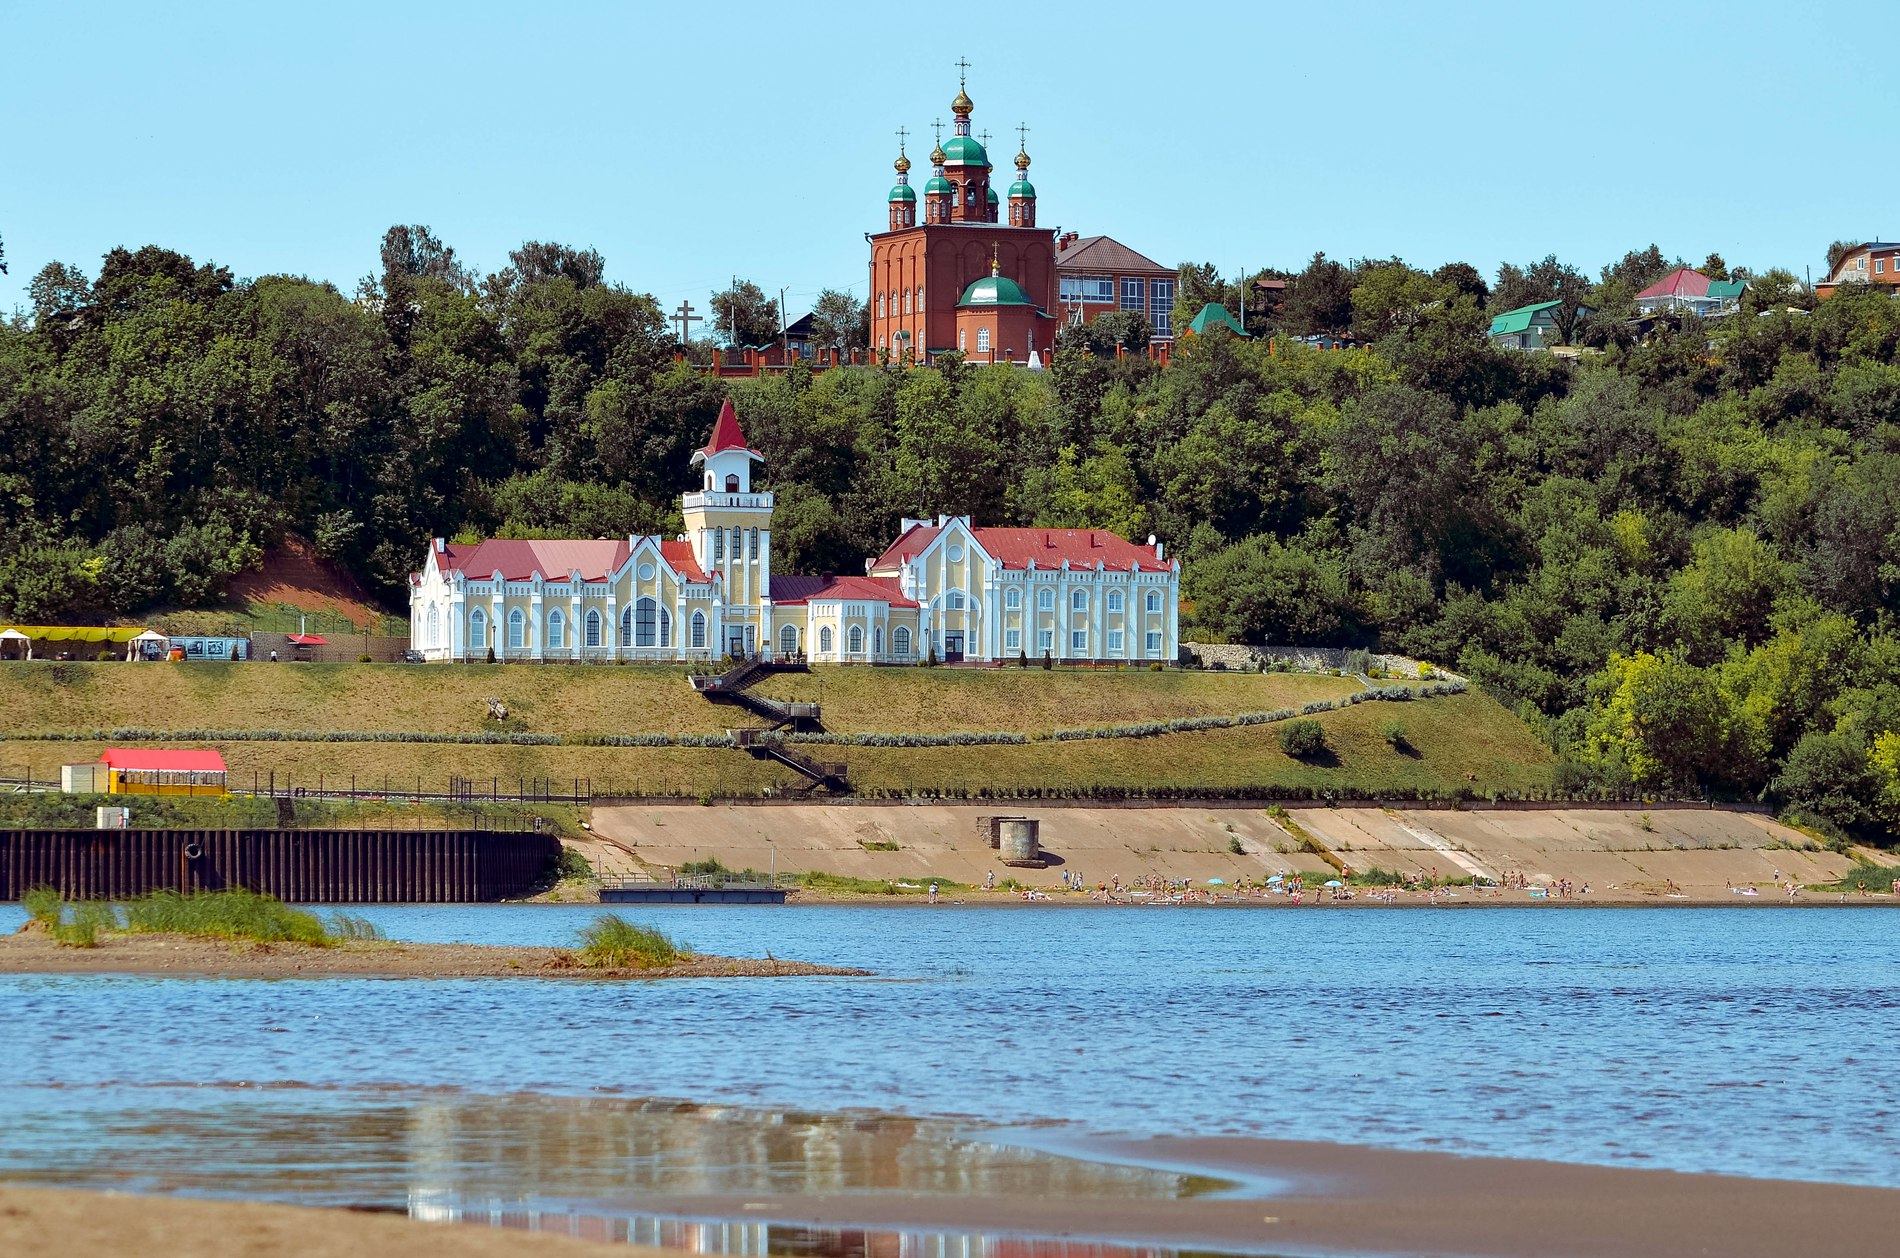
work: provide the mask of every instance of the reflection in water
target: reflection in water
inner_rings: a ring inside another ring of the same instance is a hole
[[[702,1219],[645,1214],[551,1209],[544,1203],[498,1199],[482,1202],[419,1198],[411,1202],[410,1216],[422,1220],[554,1233],[597,1242],[641,1245],[706,1254],[761,1258],[768,1255],[790,1258],[1212,1258],[1200,1251],[1012,1234],[823,1227],[752,1220]]]
[[[366,1102],[359,1094],[298,1090],[206,1105],[188,1090],[164,1090],[145,1107],[88,1109],[84,1097],[46,1092],[47,1107],[30,1106],[8,1118],[10,1137],[0,1148],[0,1179],[407,1210],[416,1201],[536,1198],[556,1204],[665,1194],[893,1192],[942,1195],[1176,1198],[1223,1190],[1225,1182],[1166,1170],[1094,1162],[972,1138],[969,1124],[868,1115],[831,1115],[600,1098],[397,1095]]]

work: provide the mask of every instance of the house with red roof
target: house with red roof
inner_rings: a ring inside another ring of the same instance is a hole
[[[1700,272],[1685,267],[1675,269],[1636,295],[1634,300],[1640,314],[1693,313],[1703,317],[1722,317],[1735,311],[1746,288],[1745,281],[1714,280]]]
[[[677,662],[759,654],[837,663],[912,663],[933,656],[942,661],[1042,658],[1099,661],[1172,661],[1178,646],[1178,563],[1153,542],[1138,546],[1106,530],[978,528],[966,516],[904,521],[900,536],[860,574],[776,574],[771,567],[772,492],[751,487],[752,466],[763,457],[750,447],[728,400],[707,443],[690,459],[698,484],[681,497],[685,532],[678,536],[539,540],[489,539],[465,545],[434,538],[420,570],[411,575],[411,638],[428,661]]]
[[[217,750],[133,748],[110,748],[103,753],[98,764],[103,767],[106,793],[218,797],[227,794],[227,765]]]

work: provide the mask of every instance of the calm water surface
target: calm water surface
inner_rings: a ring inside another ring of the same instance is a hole
[[[590,1197],[630,1189],[767,1191],[829,1173],[835,1186],[962,1192],[977,1182],[1052,1189],[1076,1167],[982,1138],[985,1128],[1061,1120],[1075,1134],[1223,1133],[1900,1186],[1900,995],[1895,995],[1897,913],[1830,909],[1249,912],[1137,909],[732,907],[628,910],[708,952],[791,957],[874,968],[879,979],[608,982],[328,980],[252,982],[126,977],[0,977],[0,1177],[419,1208],[417,1194],[441,1193],[445,1211],[494,1197]],[[396,939],[525,944],[567,943],[597,909],[548,905],[360,909]],[[1112,1181],[1112,1192],[1181,1195],[1207,1186],[1159,1172]]]

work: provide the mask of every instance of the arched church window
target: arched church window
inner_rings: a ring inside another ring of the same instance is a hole
[[[737,561],[742,558],[742,542],[743,532],[742,528],[736,526],[732,529],[731,546],[732,560]]]
[[[704,649],[706,645],[707,620],[704,611],[694,610],[690,622],[690,646],[695,649]]]
[[[877,297],[877,316],[881,319],[886,317],[884,294],[879,293]]]
[[[437,607],[431,606],[428,612],[425,645],[431,647],[439,646],[439,615]]]
[[[893,632],[893,639],[894,653],[900,657],[906,657],[910,654],[911,644],[911,633],[908,627],[899,625]]]
[[[948,610],[963,610],[965,606],[965,592],[959,588],[954,588],[948,591],[946,601]]]
[[[819,639],[819,650],[821,654],[831,654],[833,647],[833,631],[828,625],[820,628]]]
[[[1022,603],[1022,593],[1020,589],[1012,588],[1005,593],[1005,606],[1007,610],[1015,611],[1020,610]]]
[[[553,649],[565,649],[565,619],[561,610],[555,609],[549,613],[547,625],[547,646]]]
[[[663,606],[659,608],[659,646],[669,649],[672,645],[672,620],[670,612]]]
[[[755,527],[748,530],[747,545],[747,558],[755,560],[759,557],[759,530]]]
[[[1072,611],[1083,612],[1087,611],[1088,597],[1085,589],[1077,589],[1072,592],[1071,601]]]
[[[907,289],[904,294],[903,303],[903,313],[908,314],[912,313],[911,294]]]
[[[634,610],[631,606],[623,610],[620,620],[620,646],[625,647],[630,647],[634,645]]]
[[[1124,611],[1124,597],[1122,592],[1118,590],[1112,590],[1107,593],[1106,603],[1108,611],[1118,613]]]
[[[584,646],[591,648],[597,648],[601,646],[602,619],[598,610],[592,608],[587,612],[584,622]]]
[[[1158,613],[1162,610],[1161,603],[1161,596],[1159,592],[1150,590],[1146,596],[1146,610],[1150,613]]]
[[[781,627],[779,635],[779,651],[782,656],[790,657],[796,654],[797,646],[797,631],[795,625],[787,624]]]
[[[639,647],[652,647],[656,645],[658,614],[658,605],[652,598],[642,597],[635,604],[633,609],[635,636],[632,645]]]
[[[873,655],[882,655],[884,650],[883,629],[881,625],[873,628]]]
[[[729,494],[735,494],[739,492],[739,477],[735,474],[728,474],[725,479],[725,492]]]
[[[967,328],[959,328],[958,335],[958,347],[959,351],[967,351]]]
[[[723,528],[713,530],[713,558],[716,563],[724,560],[724,532]]]
[[[977,348],[979,353],[988,352],[991,344],[990,328],[984,327],[978,329],[978,339]]]
[[[924,295],[925,291],[923,286],[919,285],[916,290],[916,304],[917,308],[921,313],[924,303]]]
[[[507,644],[510,649],[521,649],[524,645],[525,618],[520,608],[510,610],[507,620]]]
[[[469,619],[469,646],[478,648],[486,646],[486,618],[481,608],[476,608],[471,613]]]
[[[1037,610],[1046,611],[1054,610],[1054,593],[1052,589],[1044,587],[1037,592]]]
[[[849,630],[847,640],[849,653],[853,655],[860,655],[863,651],[864,637],[862,625],[852,625]]]

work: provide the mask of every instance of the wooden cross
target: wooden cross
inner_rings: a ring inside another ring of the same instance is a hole
[[[681,306],[673,313],[672,320],[679,326],[679,339],[682,344],[687,343],[690,339],[690,327],[691,323],[704,321],[703,316],[692,313],[693,309],[689,301],[682,301]]]
[[[971,67],[971,63],[965,58],[960,57],[959,61],[955,63],[959,69],[959,80],[960,90],[965,89],[966,83],[967,69]]]

